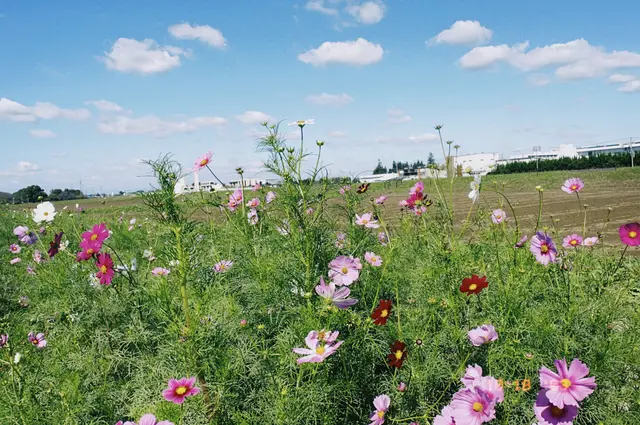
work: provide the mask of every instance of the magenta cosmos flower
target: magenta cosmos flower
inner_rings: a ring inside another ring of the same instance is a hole
[[[165,268],[159,267],[157,267],[151,270],[151,274],[155,276],[167,276],[170,272],[170,270]]]
[[[551,403],[546,394],[546,392],[543,388],[538,395],[534,407],[534,411],[540,425],[571,425],[578,414],[578,405],[566,405],[562,408],[557,407]]]
[[[109,232],[107,228],[105,223],[101,223],[93,226],[92,230],[82,233],[82,239],[95,242],[101,247],[104,240],[109,239]]]
[[[384,204],[388,197],[384,195],[381,196],[377,198],[375,198],[374,203],[380,205]]]
[[[448,405],[443,408],[440,415],[436,416],[433,421],[433,425],[456,425],[453,416],[453,409]]]
[[[98,270],[96,277],[101,285],[110,285],[112,281],[114,274],[113,268],[114,264],[111,257],[108,253],[103,253],[98,256],[96,263]]]
[[[35,334],[34,332],[29,332],[28,337],[28,341],[33,345],[40,349],[42,349],[46,347],[47,343],[44,333],[39,333]]]
[[[21,251],[21,247],[15,244],[11,244],[9,247],[9,251],[14,254],[17,254]]]
[[[195,377],[188,378],[184,377],[179,379],[169,379],[168,388],[163,391],[162,394],[165,400],[178,404],[182,404],[185,400],[186,397],[196,395],[200,392],[200,389],[194,386],[196,379]]]
[[[492,212],[491,217],[493,223],[495,224],[499,224],[506,220],[506,212],[501,209],[497,209]]]
[[[378,220],[373,219],[373,218],[371,213],[366,213],[361,216],[360,217],[357,213],[356,216],[356,224],[369,228],[376,228],[380,227],[380,226],[377,221]]]
[[[584,239],[583,244],[584,246],[588,246],[592,247],[593,246],[597,243],[599,238],[596,236],[594,237],[589,237]]]
[[[128,421],[123,423],[121,420],[114,425],[174,425],[171,421],[163,421],[157,422],[156,417],[152,414],[144,414],[141,418],[137,424],[134,422]]]
[[[530,251],[536,256],[536,260],[540,263],[544,265],[555,262],[557,253],[556,245],[553,241],[550,236],[545,233],[538,232],[532,237],[531,242]]]
[[[495,404],[485,392],[481,388],[467,389],[466,388],[456,392],[450,405],[453,412],[453,417],[456,425],[479,425],[483,423],[491,421],[495,418]]]
[[[330,303],[341,309],[345,309],[356,304],[359,299],[349,298],[351,290],[347,287],[336,288],[336,283],[330,282],[327,286],[322,276],[320,279],[320,284],[315,287],[316,293]]]
[[[324,333],[324,335],[332,336],[332,342],[325,344],[318,336],[318,331],[310,331],[305,339],[305,342],[308,348],[294,348],[293,352],[297,354],[304,355],[304,357],[297,359],[297,364],[308,363],[321,363],[328,357],[331,355],[342,345],[343,341],[334,342],[338,335],[337,331],[333,333]]]
[[[378,267],[382,265],[382,261],[381,257],[372,252],[365,252],[364,257],[365,261],[371,265],[371,266]]]
[[[233,261],[227,260],[222,260],[220,261],[214,265],[214,271],[218,273],[224,273],[228,271],[233,265]]]
[[[558,374],[545,367],[540,368],[540,381],[541,387],[547,389],[546,396],[553,405],[561,409],[566,405],[573,406],[578,406],[579,402],[583,400],[593,392],[597,386],[594,377],[586,377],[589,373],[589,368],[578,359],[573,359],[568,369],[566,359],[554,361]]]
[[[563,239],[563,243],[562,246],[566,248],[575,248],[583,244],[583,238],[580,236],[576,234],[572,234],[567,236]]]
[[[579,178],[570,178],[565,181],[561,189],[567,193],[576,193],[580,191],[584,188],[584,182]]]
[[[193,171],[198,171],[207,166],[211,161],[213,154],[210,150],[209,152],[200,157],[195,161]]]
[[[385,416],[390,406],[390,399],[388,395],[384,394],[376,397],[373,402],[375,410],[370,417],[371,423],[368,425],[380,425],[384,424],[385,420]]]
[[[471,342],[474,346],[479,346],[498,340],[498,335],[493,325],[487,324],[480,325],[481,326],[471,330],[468,333],[468,337]]]
[[[102,244],[97,241],[88,240],[84,239],[79,246],[83,250],[76,255],[77,261],[84,261],[88,260],[98,253],[102,247]]]
[[[356,258],[344,256],[338,256],[329,263],[329,277],[336,285],[341,286],[343,285],[348,286],[350,285],[359,278],[359,270],[363,268],[359,258]]]
[[[640,246],[640,223],[636,222],[634,223],[630,223],[623,225],[619,228],[619,235],[621,240],[625,245],[630,246]]]

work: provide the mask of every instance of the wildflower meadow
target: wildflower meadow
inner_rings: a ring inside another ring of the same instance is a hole
[[[266,170],[282,178],[280,187],[246,187],[210,193],[181,194],[180,178],[196,171],[216,178],[216,154],[210,152],[182,167],[168,155],[148,162],[154,189],[140,195],[141,204],[120,211],[106,208],[95,212],[44,202],[25,210],[6,205],[0,212],[0,423],[4,425],[58,424],[105,425],[296,424],[503,425],[640,424],[640,231],[639,216],[614,228],[615,237],[606,247],[581,198],[590,192],[590,181],[577,170],[561,186],[568,213],[580,216],[579,226],[565,233],[546,211],[544,182],[524,188],[532,201],[531,220],[520,218],[509,195],[480,175],[466,179],[467,203],[454,202],[453,189],[461,177],[404,182],[401,202],[389,200],[391,188],[348,181],[334,185],[325,172],[322,141],[304,144],[305,121],[299,121],[300,140],[284,140],[277,125],[269,126],[259,144]]]

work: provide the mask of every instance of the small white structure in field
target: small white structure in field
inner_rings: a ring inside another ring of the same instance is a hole
[[[454,172],[460,165],[464,175],[476,174],[485,175],[492,169],[501,158],[501,154],[497,153],[477,153],[473,154],[459,155],[457,157],[453,156],[454,166]]]

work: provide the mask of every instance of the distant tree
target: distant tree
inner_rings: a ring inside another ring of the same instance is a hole
[[[387,169],[383,166],[380,160],[378,160],[378,163],[375,169],[373,170],[373,174],[382,174],[386,173]]]
[[[27,187],[26,187],[19,190],[13,194],[13,198],[14,202],[18,203],[35,202],[47,199],[47,195],[45,191],[41,187],[37,185],[32,185]]]
[[[9,203],[12,199],[12,193],[0,192],[0,204],[2,204]]]
[[[433,153],[430,152],[428,156],[427,164],[430,165],[435,165],[435,159]]]
[[[60,201],[69,200],[82,199],[86,197],[80,190],[74,189],[63,189],[65,190],[57,189],[52,189],[49,195],[49,200],[54,201]]]
[[[541,160],[536,165],[536,161],[520,162],[513,162],[497,165],[491,174],[506,174],[530,172],[543,171],[572,170],[576,170],[606,168],[627,167],[631,166],[631,157],[630,153],[618,153],[616,154],[607,154],[593,155],[574,158],[567,157],[555,159]]]

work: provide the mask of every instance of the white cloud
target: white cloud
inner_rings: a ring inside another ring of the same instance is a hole
[[[431,133],[423,133],[425,134],[416,135],[412,135],[408,137],[409,142],[410,141],[419,142],[430,142],[439,140],[439,139],[438,135]]]
[[[535,86],[545,86],[551,83],[551,78],[545,75],[537,74],[535,74],[528,77],[528,83]]]
[[[624,83],[620,88],[619,86],[618,91],[623,92],[629,93],[640,92],[640,80],[635,80]]]
[[[315,66],[324,66],[332,63],[362,66],[369,65],[379,62],[383,57],[384,51],[381,45],[372,43],[362,38],[358,38],[357,40],[344,42],[324,42],[317,48],[308,51],[298,55],[298,59],[303,62]]]
[[[257,111],[246,111],[242,114],[236,115],[236,119],[245,124],[259,124],[268,121],[272,119],[270,116],[263,112]]]
[[[147,134],[160,137],[167,136],[174,133],[186,133],[195,131],[203,127],[213,127],[222,125],[226,123],[226,119],[219,117],[199,117],[177,121],[172,121],[164,120],[154,115],[150,115],[138,118],[133,118],[126,116],[119,115],[108,119],[98,124],[98,130],[105,134],[116,134],[123,135],[128,134],[143,135]]]
[[[121,106],[115,103],[109,101],[103,100],[94,100],[90,101],[86,101],[85,104],[94,106],[94,107],[103,112],[120,112],[124,110]]]
[[[334,8],[326,7],[323,0],[311,0],[306,3],[305,7],[307,10],[314,11],[327,15],[333,16],[337,16],[339,12],[338,10]]]
[[[305,102],[316,105],[335,106],[342,106],[347,104],[355,100],[350,96],[345,93],[339,94],[333,94],[323,93],[318,95],[310,95],[305,98]]]
[[[346,132],[337,130],[338,131],[332,131],[328,133],[329,138],[330,137],[337,138],[343,138],[348,136],[348,134]]]
[[[634,75],[626,74],[613,74],[608,77],[608,82],[613,83],[618,83],[620,84],[617,91],[622,92],[629,93],[640,92],[640,78]]]
[[[482,44],[487,42],[491,39],[493,32],[487,28],[482,26],[478,21],[465,20],[467,21],[457,21],[448,29],[444,30],[428,41],[428,43],[443,44]]]
[[[484,68],[500,62],[504,62],[518,69],[525,71],[532,71],[551,66],[557,67],[554,74],[561,79],[570,80],[599,77],[615,69],[640,67],[640,54],[628,51],[617,51],[607,52],[603,48],[591,46],[587,40],[579,39],[565,43],[559,43],[536,48],[526,51],[529,46],[528,42],[512,46],[505,45],[477,47],[471,50],[460,59],[460,64],[463,68],[474,69]]]
[[[50,130],[42,129],[32,129],[34,130],[30,130],[30,134],[35,137],[40,138],[53,138],[57,137],[57,134]]]
[[[34,106],[26,106],[6,98],[0,98],[0,119],[5,119],[18,122],[32,122],[38,119],[43,119],[47,120],[54,119],[65,119],[77,121],[85,120],[89,118],[91,114],[89,110],[85,109],[63,109],[51,103],[45,102],[36,102]]]
[[[626,74],[613,74],[608,77],[608,81],[612,83],[627,83],[635,80],[638,78],[634,75]]]
[[[18,170],[22,171],[23,172],[31,172],[40,171],[40,167],[38,165],[28,162],[26,162],[22,161],[18,163]]]
[[[347,12],[359,22],[363,24],[375,24],[379,22],[383,19],[386,9],[385,4],[381,1],[369,1],[359,5],[352,5],[347,7]]]
[[[14,168],[8,170],[0,171],[0,176],[15,177],[19,177],[33,175],[41,170],[39,166],[35,164],[28,162],[24,161],[20,161]]]
[[[410,122],[412,121],[412,117],[408,115],[405,114],[402,110],[394,108],[392,108],[387,111],[388,118],[388,122],[393,124],[406,123]]]
[[[226,45],[226,40],[220,30],[211,27],[207,25],[192,25],[188,23],[183,23],[170,26],[168,30],[171,35],[177,39],[198,40],[213,47],[220,48],[224,48]]]
[[[119,38],[114,44],[110,52],[105,52],[104,57],[99,58],[110,69],[126,73],[138,73],[144,75],[167,71],[181,65],[181,55],[186,55],[187,52],[177,47],[169,46],[161,46],[151,39],[146,39],[142,41],[126,38]]]

